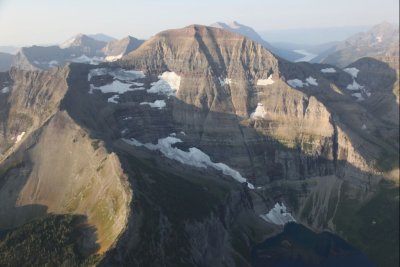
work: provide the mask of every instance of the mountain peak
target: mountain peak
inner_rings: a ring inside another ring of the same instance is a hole
[[[60,47],[61,48],[66,48],[80,46],[88,46],[86,45],[100,47],[105,46],[106,42],[100,41],[97,40],[85,34],[79,33],[61,44]]]

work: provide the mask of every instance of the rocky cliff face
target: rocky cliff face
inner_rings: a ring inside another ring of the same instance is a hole
[[[9,93],[0,96],[7,98],[7,105],[3,107],[2,114],[6,116],[1,121],[2,152],[0,161],[1,179],[0,195],[1,203],[0,228],[6,229],[18,226],[31,219],[42,216],[47,213],[68,213],[86,215],[89,224],[96,228],[96,236],[87,237],[87,249],[93,249],[100,245],[100,253],[104,252],[113,244],[124,228],[129,212],[127,208],[131,198],[131,194],[125,182],[126,177],[116,156],[106,150],[100,140],[92,139],[87,132],[73,121],[66,111],[60,111],[60,103],[68,90],[67,79],[69,72],[69,67],[44,72],[38,71],[29,72],[13,69],[10,74],[10,79],[13,84]]]
[[[115,40],[108,43],[103,49],[103,51],[106,56],[106,61],[114,61],[119,59],[123,56],[133,51],[139,47],[144,41],[143,40],[139,40],[133,37],[129,36],[120,40]]]
[[[0,197],[5,200],[8,191],[14,196],[1,204],[10,216],[3,217],[3,227],[14,225],[39,214],[34,208],[39,205],[53,212],[86,214],[89,220],[98,230],[98,240],[103,252],[112,247],[100,264],[106,266],[136,265],[141,266],[250,266],[250,251],[252,246],[281,228],[268,215],[277,202],[285,204],[295,219],[316,230],[330,230],[347,237],[351,231],[343,218],[356,221],[363,226],[372,222],[358,214],[381,191],[379,182],[399,167],[386,159],[398,159],[398,127],[388,128],[382,113],[374,112],[370,103],[379,90],[368,77],[368,68],[360,68],[357,77],[353,69],[343,70],[328,65],[294,64],[276,57],[260,45],[237,34],[210,27],[194,25],[184,28],[160,33],[118,61],[98,66],[75,64],[45,72],[12,71],[9,75],[0,76],[2,82],[12,84],[11,92],[0,96],[0,101],[7,104],[3,114],[2,151]],[[363,97],[370,93],[371,100],[360,101],[348,87],[365,84],[371,87],[367,90],[357,89]],[[388,89],[392,80],[377,74]],[[29,212],[20,212],[16,205],[23,207],[29,206]],[[351,213],[346,207],[354,202],[355,213]],[[16,120],[21,112],[29,119]],[[130,188],[136,198],[131,204]]]

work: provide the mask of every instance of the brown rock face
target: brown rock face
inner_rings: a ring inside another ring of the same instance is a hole
[[[35,71],[31,72],[16,70],[11,70],[10,77],[12,84],[10,93],[3,97],[7,97],[7,105],[2,107],[1,133],[0,184],[0,228],[12,228],[20,225],[31,219],[41,216],[47,213],[56,213],[63,214],[68,213],[86,215],[88,223],[96,228],[96,236],[89,237],[88,246],[96,246],[97,242],[100,246],[99,254],[107,251],[114,243],[124,228],[129,212],[127,208],[131,198],[131,193],[126,184],[126,177],[116,156],[105,149],[101,141],[90,138],[88,133],[73,121],[66,111],[60,111],[60,103],[68,90],[67,79],[70,69],[66,67],[62,69],[53,69],[49,71]]]
[[[90,223],[96,226],[102,253],[116,244],[103,261],[104,266],[174,266],[186,264],[190,266],[249,266],[251,246],[280,229],[260,218],[278,202],[285,202],[296,220],[318,230],[326,229],[336,231],[337,214],[351,217],[337,207],[356,198],[360,209],[378,190],[376,184],[386,174],[398,168],[398,139],[398,127],[387,127],[387,122],[382,120],[383,112],[372,111],[373,101],[357,102],[346,87],[354,79],[341,69],[329,76],[320,72],[328,65],[294,64],[276,57],[260,45],[239,35],[214,28],[194,25],[185,28],[161,32],[119,61],[99,66],[72,64],[65,68],[42,72],[12,71],[9,76],[0,76],[0,82],[8,80],[12,83],[11,93],[0,95],[1,120],[0,145],[3,157],[0,162],[0,227],[15,225],[46,212],[86,214]],[[224,163],[255,185],[254,191],[217,169],[196,167],[180,163],[198,157],[207,158],[202,154],[189,155],[190,148],[200,149],[214,163]],[[179,137],[182,141],[171,146],[169,151],[181,153],[180,162],[154,146],[164,137]],[[150,91],[164,78],[170,80],[161,84],[162,89],[170,90],[168,94]],[[120,69],[144,71],[140,77],[130,80],[125,77],[133,74]],[[360,66],[360,78],[373,89],[376,84],[364,77]],[[120,138],[136,140],[141,146],[130,145]],[[131,204],[131,189],[135,194],[135,202]],[[392,84],[385,76],[380,83],[388,81],[387,88]],[[171,93],[171,82],[177,90]],[[156,101],[165,105],[151,106]]]

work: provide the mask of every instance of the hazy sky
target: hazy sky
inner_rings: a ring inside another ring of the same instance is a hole
[[[141,38],[147,38],[162,30],[182,27],[194,23],[208,25],[217,21],[236,21],[251,26],[260,32],[264,31],[297,28],[316,28],[358,25],[373,25],[385,20],[397,24],[399,17],[399,5],[398,0],[0,0],[0,45],[25,45],[51,43],[58,43],[77,33],[96,33],[101,32],[119,38],[129,35]]]

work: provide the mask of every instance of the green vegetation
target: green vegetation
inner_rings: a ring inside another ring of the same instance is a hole
[[[82,239],[83,231],[91,230],[85,223],[86,220],[84,216],[72,215],[56,215],[50,214],[43,218],[34,220],[8,232],[4,239],[0,241],[0,266],[91,266],[98,261],[98,256],[94,255],[95,249],[90,252],[82,253],[82,249],[80,249],[80,244]]]
[[[350,189],[348,185],[344,184],[342,188],[339,206],[335,217],[334,222],[337,227],[337,232],[345,238],[351,243],[366,253],[368,257],[380,266],[385,267],[395,267],[399,266],[399,206],[399,187],[387,181],[382,181],[376,194],[368,202],[361,206],[356,197],[349,197]]]

